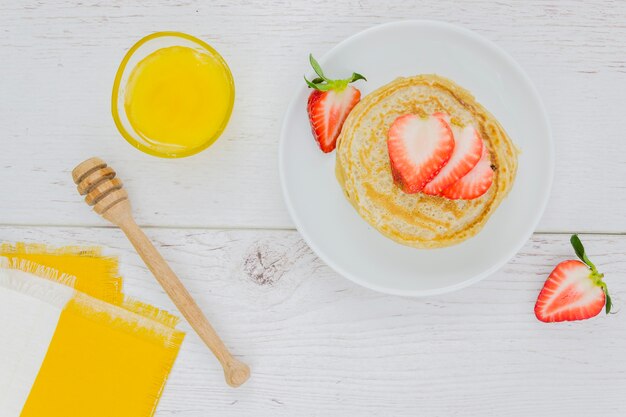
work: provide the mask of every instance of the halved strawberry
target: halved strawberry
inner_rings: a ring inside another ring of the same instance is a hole
[[[606,314],[610,312],[612,304],[606,285],[602,280],[604,275],[598,272],[594,264],[590,262],[585,253],[584,248],[577,235],[573,235],[570,240],[580,260],[569,260],[559,263],[549,276],[538,297],[535,307],[535,315],[542,322],[554,322],[584,320],[598,315],[604,306],[606,306]]]
[[[454,147],[454,140],[448,123],[442,117],[432,116],[421,118],[411,113],[397,118],[389,129],[387,143],[394,182],[406,193],[416,193],[422,190],[427,183],[438,173],[447,162],[452,154]]]
[[[310,55],[309,60],[318,77],[310,81],[305,77],[306,84],[315,90],[309,95],[307,109],[313,134],[323,152],[328,153],[335,149],[337,140],[344,122],[352,108],[360,101],[360,91],[354,87],[347,84],[361,79],[366,80],[363,76],[354,72],[350,78],[341,80],[333,80],[326,78],[318,62]]]
[[[468,125],[463,128],[451,125],[455,144],[454,150],[448,162],[434,178],[426,185],[422,191],[426,194],[433,195],[437,195],[457,182],[462,177],[466,175],[477,164],[481,157],[483,149],[483,142],[477,130],[472,125]]]
[[[441,192],[441,195],[450,199],[460,199],[469,200],[477,198],[485,194],[492,184],[493,180],[494,172],[491,166],[491,161],[487,147],[483,144],[482,153],[480,159],[472,169],[455,183]]]

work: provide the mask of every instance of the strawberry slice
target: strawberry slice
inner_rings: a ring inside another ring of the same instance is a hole
[[[451,119],[449,114],[442,112],[436,112],[431,115],[435,117],[441,118],[446,121],[447,124],[451,126]]]
[[[443,191],[451,186],[468,173],[477,164],[481,157],[483,149],[483,142],[478,132],[473,125],[469,125],[463,128],[451,125],[455,144],[454,150],[448,162],[434,178],[426,185],[422,191],[426,194],[433,195],[438,195]]]
[[[607,314],[611,311],[612,304],[606,285],[602,280],[604,275],[598,272],[594,264],[590,262],[585,253],[583,245],[577,235],[573,235],[570,240],[580,260],[569,260],[559,263],[549,276],[544,285],[538,297],[535,307],[535,315],[542,322],[554,322],[584,320],[598,315],[604,306]]]
[[[455,183],[441,192],[441,195],[450,199],[460,199],[469,200],[477,198],[485,194],[492,184],[493,180],[494,172],[491,166],[491,162],[488,149],[483,143],[482,152],[480,159],[472,169]]]
[[[394,182],[406,193],[412,194],[421,191],[428,182],[439,172],[449,159],[454,149],[454,141],[451,129],[446,121],[441,117],[432,115],[425,118],[421,118],[411,113],[397,118],[389,129],[387,143]]]
[[[307,107],[313,134],[321,149],[324,153],[328,153],[334,150],[336,146],[336,142],[344,122],[352,108],[360,101],[360,91],[354,87],[349,86],[342,91],[323,91],[315,90],[310,94]]]
[[[337,140],[344,122],[352,109],[360,100],[361,94],[359,90],[348,84],[361,79],[366,80],[361,74],[353,73],[350,78],[341,80],[333,80],[326,78],[318,62],[310,55],[309,60],[318,77],[310,81],[305,76],[305,81],[309,87],[314,89],[309,96],[307,106],[308,115],[313,135],[323,153],[328,153],[335,149]]]

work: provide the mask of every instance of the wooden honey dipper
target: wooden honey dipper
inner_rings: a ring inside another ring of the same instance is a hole
[[[226,381],[231,387],[237,387],[244,383],[250,376],[250,371],[248,366],[233,357],[182,283],[137,224],[133,218],[127,192],[123,187],[122,182],[116,177],[115,171],[99,158],[91,158],[79,164],[72,172],[73,179],[80,194],[85,196],[85,201],[101,216],[118,227],[124,232],[147,266],[191,326],[210,349],[222,365]]]

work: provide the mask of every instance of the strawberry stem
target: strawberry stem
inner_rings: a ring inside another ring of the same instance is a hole
[[[595,265],[591,262],[587,256],[583,245],[580,239],[577,234],[571,235],[570,241],[573,247],[578,258],[583,262],[589,267],[591,271],[591,275],[590,277],[595,285],[600,287],[603,291],[605,295],[605,307],[606,315],[610,313],[612,306],[612,301],[608,291],[607,285],[603,280],[604,274],[599,273]]]
[[[310,81],[304,76],[305,81],[310,88],[316,89],[322,91],[327,91],[332,90],[341,91],[347,87],[351,83],[360,80],[368,81],[364,76],[358,73],[353,73],[349,78],[345,79],[333,80],[326,77],[320,65],[310,53],[309,60],[311,65],[317,76],[317,77]]]

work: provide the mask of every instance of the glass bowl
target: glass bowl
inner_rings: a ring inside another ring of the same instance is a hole
[[[112,114],[116,127],[129,144],[146,153],[157,157],[170,158],[178,158],[193,155],[207,148],[217,140],[225,128],[229,120],[234,103],[235,89],[232,74],[227,64],[219,53],[205,42],[190,35],[178,32],[156,32],[143,38],[131,47],[122,60],[116,74],[113,87],[111,105]],[[228,109],[219,127],[214,134],[201,144],[197,146],[183,149],[173,146],[169,147],[161,144],[157,146],[144,138],[134,129],[127,116],[124,104],[127,83],[132,72],[136,65],[147,56],[160,49],[174,46],[180,46],[189,47],[209,55],[223,68],[231,90],[230,101],[227,105]]]

